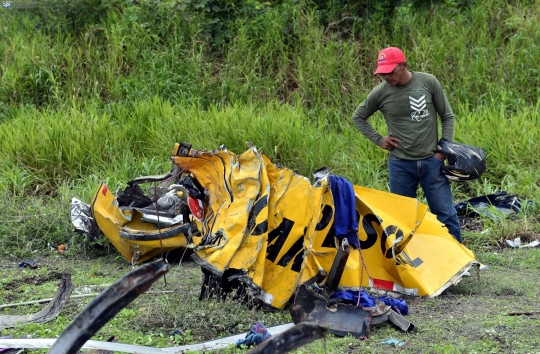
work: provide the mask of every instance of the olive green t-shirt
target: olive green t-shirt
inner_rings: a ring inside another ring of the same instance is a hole
[[[367,120],[379,109],[382,113],[388,127],[388,134],[401,139],[401,149],[394,148],[389,154],[402,159],[415,160],[431,157],[435,152],[438,140],[437,119],[437,113],[441,119],[442,129],[442,137],[452,141],[454,128],[454,115],[440,83],[433,75],[420,72],[412,72],[412,78],[408,83],[402,86],[391,86],[385,82],[374,88],[364,101],[358,107],[355,111],[352,118],[354,123],[363,134],[374,143],[381,147],[382,137]]]

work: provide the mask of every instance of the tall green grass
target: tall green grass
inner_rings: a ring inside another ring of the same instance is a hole
[[[129,106],[119,104],[109,105],[107,110],[91,107],[80,108],[75,106],[54,110],[23,109],[17,117],[0,125],[0,150],[2,154],[2,188],[6,191],[55,190],[67,181],[75,185],[82,183],[89,189],[88,181],[109,178],[115,183],[125,182],[139,175],[162,173],[169,169],[169,155],[175,142],[190,142],[194,148],[216,149],[222,144],[238,154],[246,150],[248,142],[254,144],[276,161],[307,177],[318,168],[327,166],[336,174],[345,176],[355,183],[379,189],[387,189],[386,153],[364,138],[349,121],[351,117],[342,117],[343,125],[335,125],[331,123],[335,117],[330,113],[312,118],[309,111],[299,105],[292,106],[275,102],[264,105],[238,104],[222,109],[201,110],[195,106],[171,104],[156,97],[149,101],[142,101]],[[538,182],[540,178],[535,151],[540,150],[540,114],[537,106],[509,114],[504,107],[478,109],[471,111],[458,105],[457,124],[455,139],[468,144],[482,145],[487,153],[488,169],[480,181],[455,186],[463,195],[484,193],[491,190],[506,189],[535,198],[540,198]],[[384,135],[385,129],[382,117],[373,117],[373,123]]]
[[[388,45],[403,47],[411,69],[433,73],[443,85],[456,115],[455,140],[484,148],[488,156],[488,169],[481,180],[453,186],[457,200],[504,190],[540,202],[538,162],[540,110],[540,78],[537,62],[540,55],[540,1],[479,0],[458,5],[451,1],[424,11],[401,7],[390,22],[333,13],[336,18],[321,18],[321,12],[309,2],[285,0],[230,17],[230,23],[216,23],[209,27],[209,17],[190,16],[181,3],[174,1],[119,3],[97,22],[89,22],[75,32],[43,29],[35,19],[20,11],[0,12],[0,194],[12,197],[58,197],[46,201],[64,203],[74,195],[88,202],[100,181],[105,181],[114,191],[136,176],[163,173],[170,168],[169,155],[175,142],[185,141],[197,148],[217,149],[222,144],[241,154],[249,141],[279,163],[307,176],[324,165],[356,184],[387,191],[386,154],[361,135],[351,121],[352,112],[380,80],[372,75],[378,50]],[[386,129],[380,113],[371,119],[383,135]]]
[[[0,83],[0,94],[6,98],[3,104],[3,120],[11,116],[9,108],[25,105],[58,107],[69,101],[84,103],[93,97],[103,104],[146,100],[156,95],[168,100],[190,101],[205,109],[217,104],[223,106],[239,102],[277,101],[295,104],[299,100],[303,106],[318,110],[333,109],[348,115],[377,81],[372,77],[377,52],[384,46],[397,45],[404,49],[413,70],[429,71],[439,77],[454,104],[465,103],[471,107],[502,104],[513,110],[537,104],[540,84],[536,60],[540,55],[540,33],[536,19],[540,16],[540,4],[536,1],[516,2],[505,0],[467,2],[468,6],[457,7],[450,2],[425,11],[402,8],[389,23],[377,23],[367,18],[337,18],[325,27],[321,26],[320,12],[306,2],[291,1],[277,3],[245,16],[237,15],[227,27],[229,41],[219,46],[213,46],[203,22],[193,17],[174,1],[135,4],[127,3],[110,12],[101,22],[89,24],[77,33],[36,30],[34,22],[21,12],[3,12],[0,21],[4,40],[0,41],[3,74]]]

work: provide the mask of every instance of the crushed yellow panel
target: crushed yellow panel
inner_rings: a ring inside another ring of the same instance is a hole
[[[272,307],[281,308],[288,302],[300,284],[324,280],[332,266],[339,244],[334,231],[335,207],[329,178],[323,178],[315,183],[287,168],[275,165],[269,158],[253,147],[238,156],[227,150],[211,151],[191,151],[189,156],[173,156],[171,161],[185,173],[191,173],[206,191],[204,220],[196,223],[202,235],[192,237],[193,259],[214,276],[224,276],[228,270],[247,285],[250,294]],[[339,284],[341,290],[371,286],[419,296],[436,296],[456,280],[456,275],[476,262],[473,253],[454,239],[424,204],[415,199],[353,185],[356,211],[359,217],[358,237],[361,249],[352,249]],[[102,185],[95,198],[93,209],[99,227],[127,260],[131,259],[132,248],[136,245],[145,259],[164,250],[186,246],[186,238],[181,235],[167,240],[146,242],[120,239],[119,230],[127,225],[135,231],[146,228],[134,213],[130,220],[119,211],[112,194]]]
[[[194,174],[210,196],[208,207],[209,214],[205,219],[203,224],[214,225],[199,242],[195,258],[200,265],[208,269],[214,274],[222,274],[227,269],[240,269],[251,281],[252,288],[256,288],[262,300],[274,307],[282,307],[290,298],[300,282],[300,276],[304,262],[304,247],[306,231],[310,234],[309,225],[318,217],[320,200],[314,202],[313,198],[320,198],[321,188],[317,193],[307,178],[294,174],[291,170],[278,167],[253,147],[235,159],[231,159],[231,152],[204,153],[199,155],[206,160],[212,160],[212,165],[222,164],[231,166],[215,171],[231,171],[228,175],[219,175],[215,173],[199,178],[202,174],[191,157],[174,157],[173,161],[180,167]],[[225,183],[213,183],[220,178],[226,180],[230,189],[221,188]]]
[[[107,186],[101,184],[92,201],[92,208],[93,216],[99,228],[103,233],[128,262],[134,260],[139,263],[149,259],[161,253],[178,248],[187,246],[187,240],[185,236],[181,234],[177,236],[160,240],[145,241],[125,239],[120,236],[120,230],[127,228],[132,230],[143,231],[155,230],[155,225],[141,221],[141,214],[135,211],[132,215],[124,215],[120,209],[114,195],[110,191]],[[136,252],[137,257],[133,257]]]
[[[197,241],[196,260],[214,274],[221,274],[228,269],[242,270],[244,281],[249,283],[253,294],[272,307],[281,308],[286,304],[300,283],[323,280],[329,272],[337,251],[337,244],[333,229],[335,208],[331,190],[324,180],[316,185],[286,168],[277,166],[266,156],[252,148],[236,158],[230,151],[200,152],[187,157],[174,156],[173,163],[193,173],[209,194],[208,215],[204,221],[206,227],[202,237]],[[442,290],[453,276],[475,260],[472,252],[452,238],[445,227],[418,200],[354,185],[356,208],[360,218],[358,235],[362,250],[352,250],[340,283],[340,289],[357,289],[361,286],[374,286],[416,295],[433,295]],[[204,160],[206,164],[198,163],[198,159]]]
[[[131,261],[132,257],[131,252],[132,246],[119,237],[119,233],[121,228],[130,221],[120,212],[114,196],[104,184],[101,184],[92,201],[92,208],[93,216],[99,228],[126,260]]]

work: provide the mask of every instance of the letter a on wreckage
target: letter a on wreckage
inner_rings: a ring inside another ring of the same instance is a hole
[[[417,296],[437,296],[449,286],[457,283],[470,267],[479,265],[471,251],[455,240],[424,204],[415,199],[355,185],[341,189],[331,185],[336,178],[323,168],[314,174],[314,182],[272,162],[267,156],[253,146],[238,156],[225,148],[213,151],[191,149],[191,144],[175,144],[171,158],[173,168],[165,175],[140,177],[128,183],[128,187],[115,197],[105,185],[100,186],[91,204],[91,214],[100,229],[127,261],[135,263],[144,261],[162,252],[183,247],[194,248],[193,259],[201,266],[207,281],[211,279],[225,288],[241,285],[252,298],[271,308],[283,308],[301,284],[326,281],[342,240],[336,234],[336,223],[350,216],[357,227],[350,251],[337,286],[339,290],[358,290],[362,287],[372,287]],[[337,203],[338,193],[348,193],[348,203]],[[142,186],[146,183],[154,184],[144,192]]]

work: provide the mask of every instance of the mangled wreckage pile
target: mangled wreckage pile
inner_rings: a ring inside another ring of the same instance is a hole
[[[192,258],[201,266],[204,275],[201,290],[201,299],[213,291],[226,293],[234,290],[268,308],[283,309],[298,292],[325,302],[334,291],[356,293],[365,288],[375,288],[415,296],[437,296],[449,286],[457,283],[469,268],[479,265],[471,251],[455,240],[424,204],[414,199],[355,185],[323,168],[314,173],[314,181],[276,164],[253,146],[239,156],[223,147],[214,151],[191,149],[190,144],[175,144],[171,158],[173,168],[165,175],[139,177],[127,183],[127,187],[114,196],[105,184],[100,185],[90,206],[73,199],[72,218],[76,230],[96,236],[99,229],[128,262],[135,264],[177,248],[193,248]],[[301,310],[291,310],[295,321],[322,321],[320,311],[314,316],[300,303]],[[149,182],[151,186],[145,192],[141,187]],[[319,294],[314,291],[314,284],[319,286]]]

